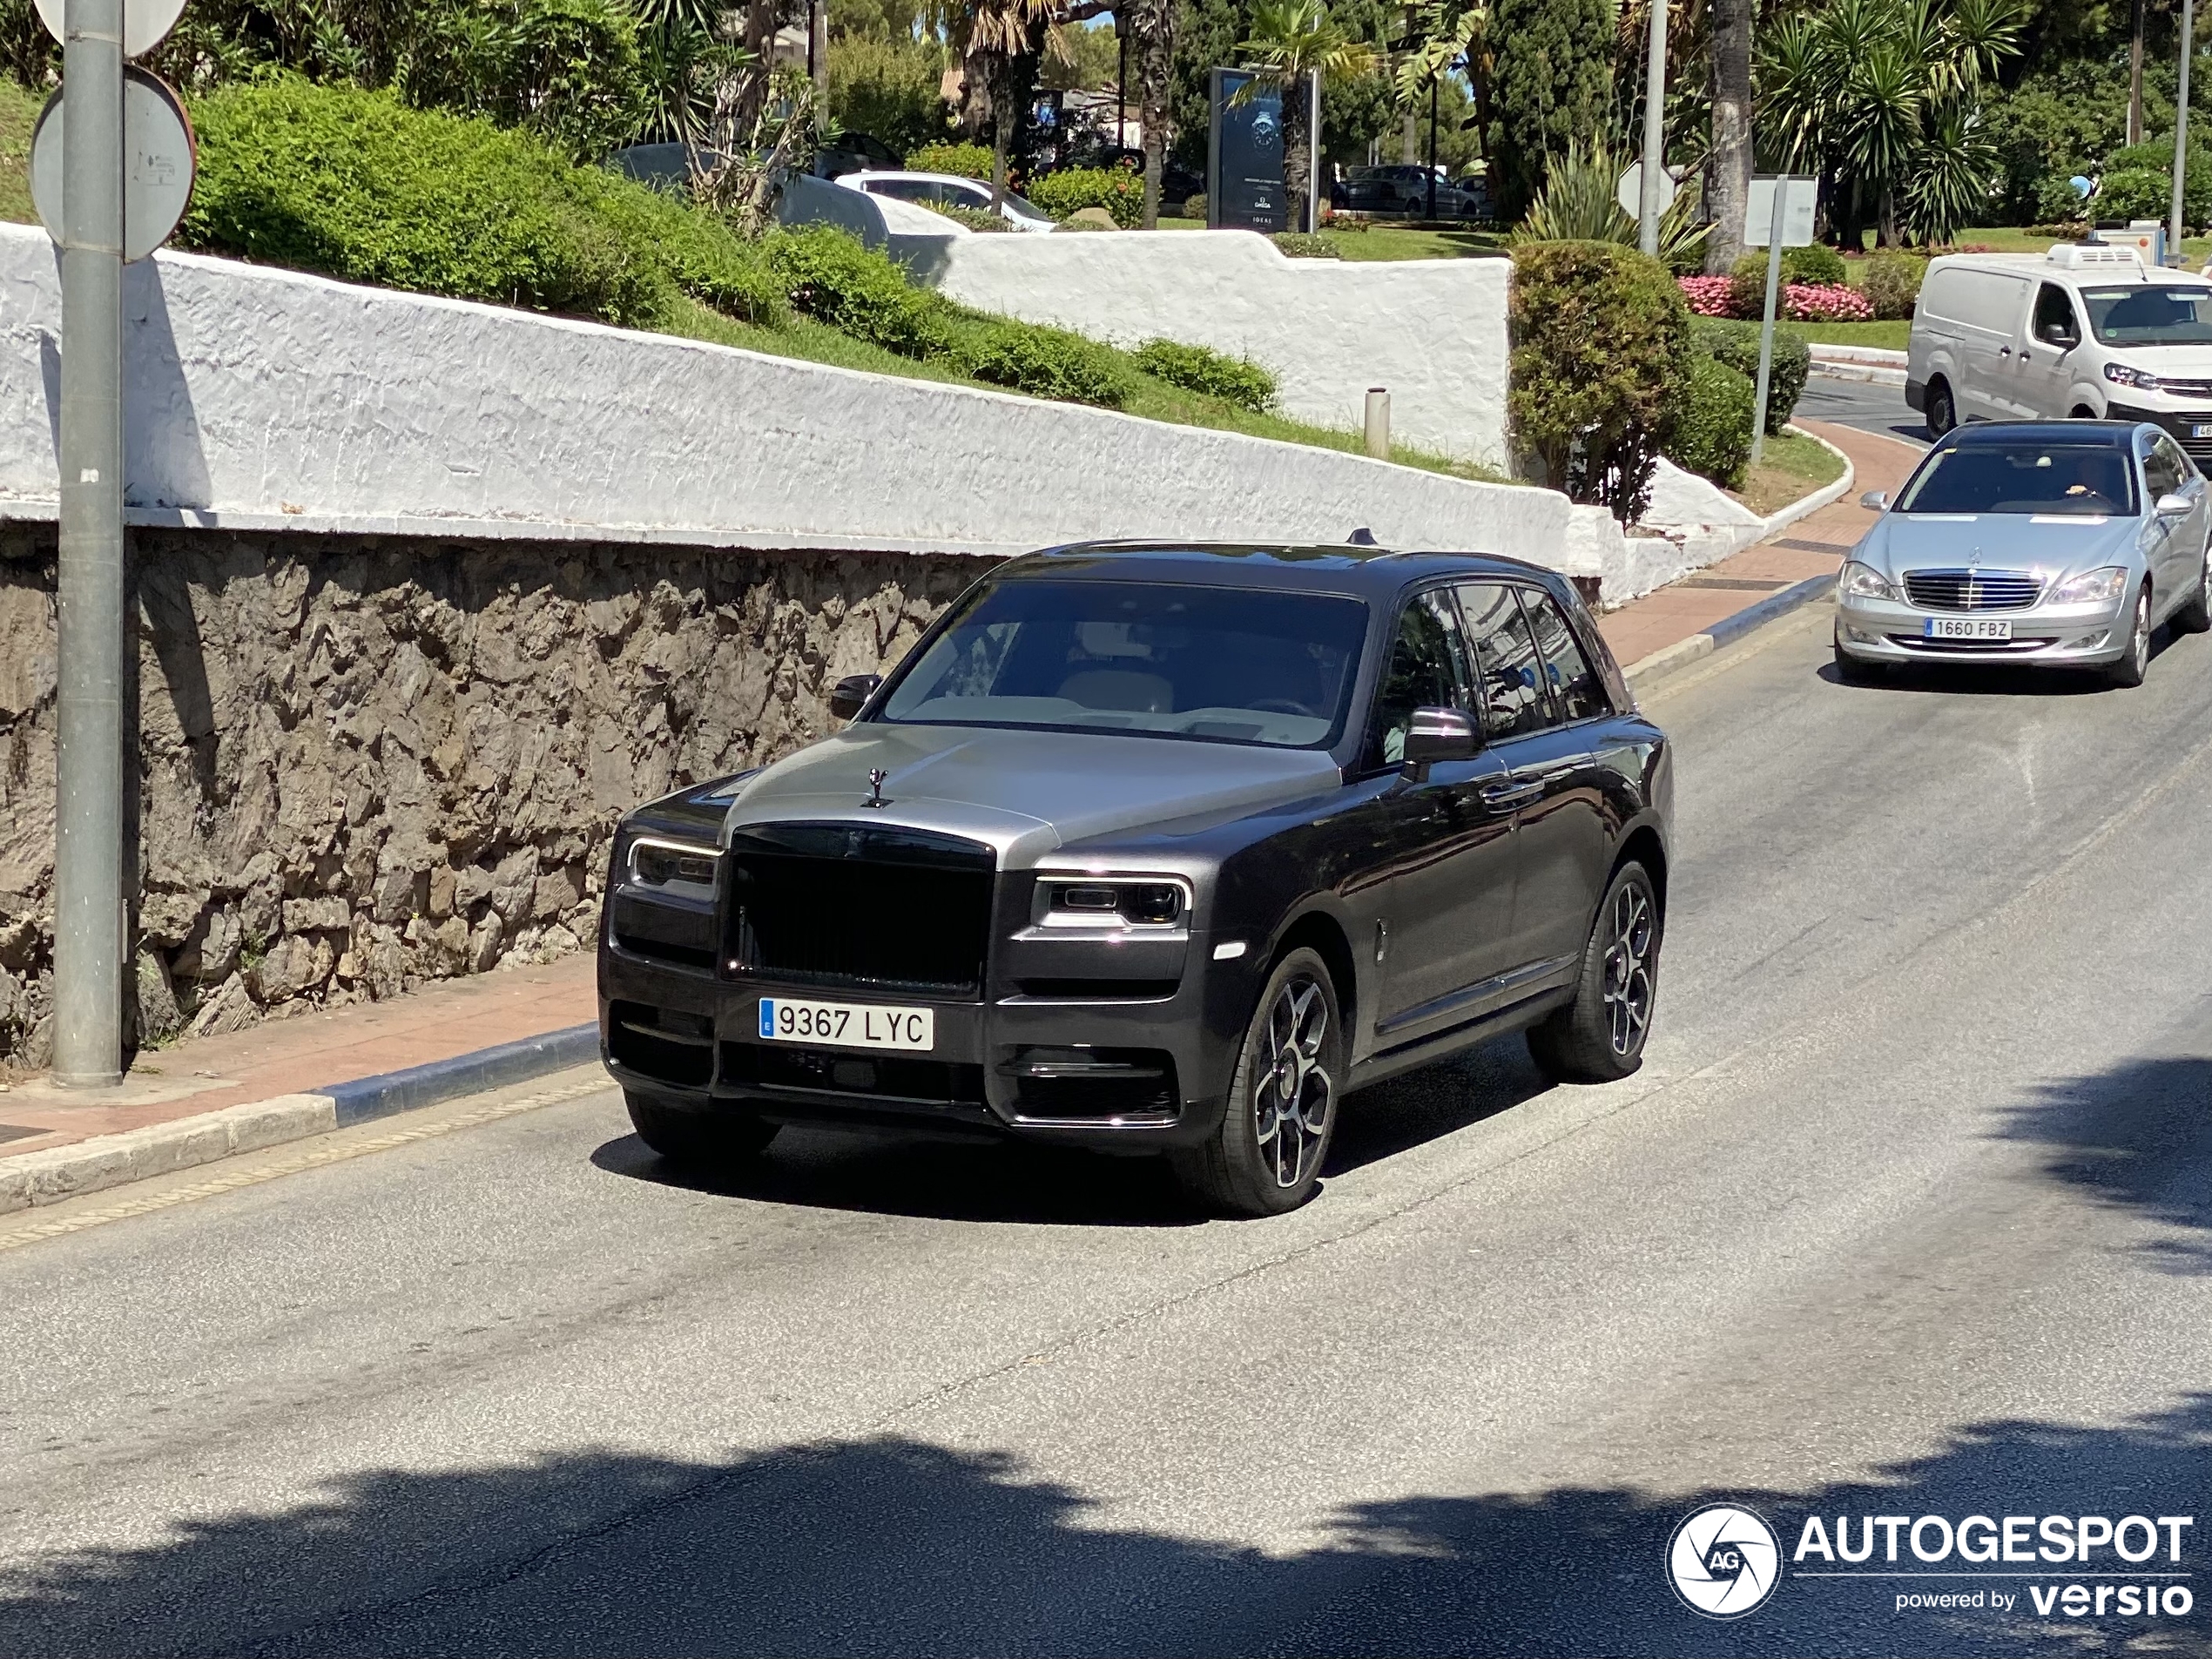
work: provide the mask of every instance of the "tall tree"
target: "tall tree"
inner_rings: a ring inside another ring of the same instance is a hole
[[[1140,117],[1144,157],[1144,190],[1141,224],[1145,230],[1157,228],[1164,167],[1166,164],[1177,27],[1181,9],[1177,0],[1124,0],[1126,24],[1132,35],[1139,93]]]
[[[1706,245],[1705,268],[1709,273],[1726,274],[1743,253],[1753,159],[1752,82],[1751,73],[1753,0],[1709,0],[1708,20],[1710,73],[1710,138],[1705,172],[1705,207],[1712,226]]]
[[[1481,34],[1489,49],[1492,113],[1486,135],[1494,211],[1507,219],[1518,219],[1541,189],[1549,158],[1564,155],[1573,143],[1587,143],[1606,126],[1611,99],[1615,25],[1610,0],[1495,0]]]
[[[1311,183],[1311,89],[1317,78],[1324,83],[1371,73],[1374,57],[1367,43],[1351,38],[1329,16],[1320,0],[1262,0],[1253,7],[1251,33],[1238,47],[1254,77],[1238,95],[1242,98],[1261,89],[1275,89],[1281,96],[1285,181],[1291,228],[1312,231],[1306,214]]]

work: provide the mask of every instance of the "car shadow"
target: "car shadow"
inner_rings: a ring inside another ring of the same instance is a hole
[[[1844,682],[1832,660],[1817,666],[1816,675],[1831,685],[1853,685],[1854,689],[1957,696],[2063,698],[2095,695],[2112,689],[2095,669],[2089,668],[2036,668],[2025,665],[1990,667],[1947,663],[1912,663],[1883,666],[1877,678],[1857,683]],[[2153,635],[2150,662],[2154,667],[2177,640],[2168,629],[2162,627]]]
[[[607,1141],[590,1154],[592,1165],[609,1174],[676,1190],[779,1204],[971,1222],[1099,1227],[1189,1226],[1211,1219],[1179,1185],[1163,1157],[1123,1157],[1035,1144],[786,1127],[764,1156],[711,1171],[664,1160],[633,1135]],[[1515,1035],[1345,1096],[1323,1177],[1326,1181],[1423,1145],[1518,1106],[1548,1087]]]

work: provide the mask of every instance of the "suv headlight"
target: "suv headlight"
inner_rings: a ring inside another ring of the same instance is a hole
[[[1897,585],[1871,566],[1858,561],[1848,561],[1840,572],[1840,590],[1845,597],[1895,601],[1902,599],[1902,596]]]
[[[630,842],[627,853],[627,876],[630,883],[693,897],[715,895],[720,853],[714,847],[642,836]]]
[[[2157,375],[2116,362],[2108,362],[2103,366],[2103,374],[2108,380],[2121,385],[2155,393],[2164,390],[2164,383]]]
[[[2051,593],[2050,602],[2056,604],[2082,604],[2115,601],[2126,591],[2129,574],[2126,567],[2110,566],[2073,577],[2059,583]]]
[[[1185,921],[1191,904],[1188,885],[1177,878],[1061,876],[1047,874],[1040,878],[1042,922],[1048,926],[1169,927]]]

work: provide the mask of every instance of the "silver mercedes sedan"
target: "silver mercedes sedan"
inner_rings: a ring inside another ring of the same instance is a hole
[[[1961,426],[1934,445],[1892,502],[1877,491],[1861,499],[1882,515],[1840,570],[1835,642],[1837,672],[1846,681],[1865,681],[1887,666],[1912,662],[2009,663],[2094,668],[2116,686],[2141,685],[2157,624],[2191,633],[2212,629],[2211,510],[2205,480],[2174,437],[2155,423],[2078,420]]]

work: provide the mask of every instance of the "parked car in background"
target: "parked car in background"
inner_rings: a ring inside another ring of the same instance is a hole
[[[1105,543],[1055,549],[999,566],[946,610],[890,675],[841,681],[830,703],[847,728],[768,767],[689,787],[630,813],[615,835],[598,955],[603,1050],[644,1143],[671,1160],[705,1163],[759,1153],[785,1124],[826,1124],[1166,1153],[1210,1206],[1256,1216],[1291,1209],[1312,1193],[1349,1091],[1516,1029],[1553,1079],[1612,1081],[1636,1069],[1650,1028],[1667,890],[1672,762],[1664,734],[1641,715],[1591,618],[1563,577],[1509,558],[1350,548]]]
[[[1959,427],[1936,443],[1891,503],[1871,491],[1863,504],[1886,510],[1844,563],[1839,580],[1834,659],[1840,678],[1862,680],[1876,666],[1914,662],[2006,663],[2095,668],[2121,687],[2143,682],[2155,626],[2168,618],[2180,632],[2212,630],[2212,569],[2207,566],[2212,518],[2205,480],[2170,434],[2154,423],[2060,421]]]
[[[882,141],[865,132],[846,130],[818,151],[812,171],[818,178],[836,179],[860,171],[895,171],[903,167],[905,158]]]
[[[1351,168],[1330,193],[1332,206],[1396,217],[1425,218],[1429,216],[1431,182],[1434,185],[1434,216],[1440,219],[1483,219],[1489,213],[1487,190],[1478,192],[1436,177],[1426,167],[1406,165],[1389,165]]]
[[[839,176],[834,183],[862,192],[925,206],[952,206],[987,213],[993,207],[990,185],[953,175],[900,171],[861,171]],[[1003,194],[1000,214],[1011,230],[1042,233],[1056,230],[1055,221],[1034,205],[1009,190]]]
[[[2212,281],[2192,273],[2146,269],[2132,247],[2059,244],[2044,255],[1956,255],[1932,260],[1922,286],[1909,336],[1906,396],[1937,438],[1962,421],[2080,418],[2155,421],[2200,464],[2212,465]]]

